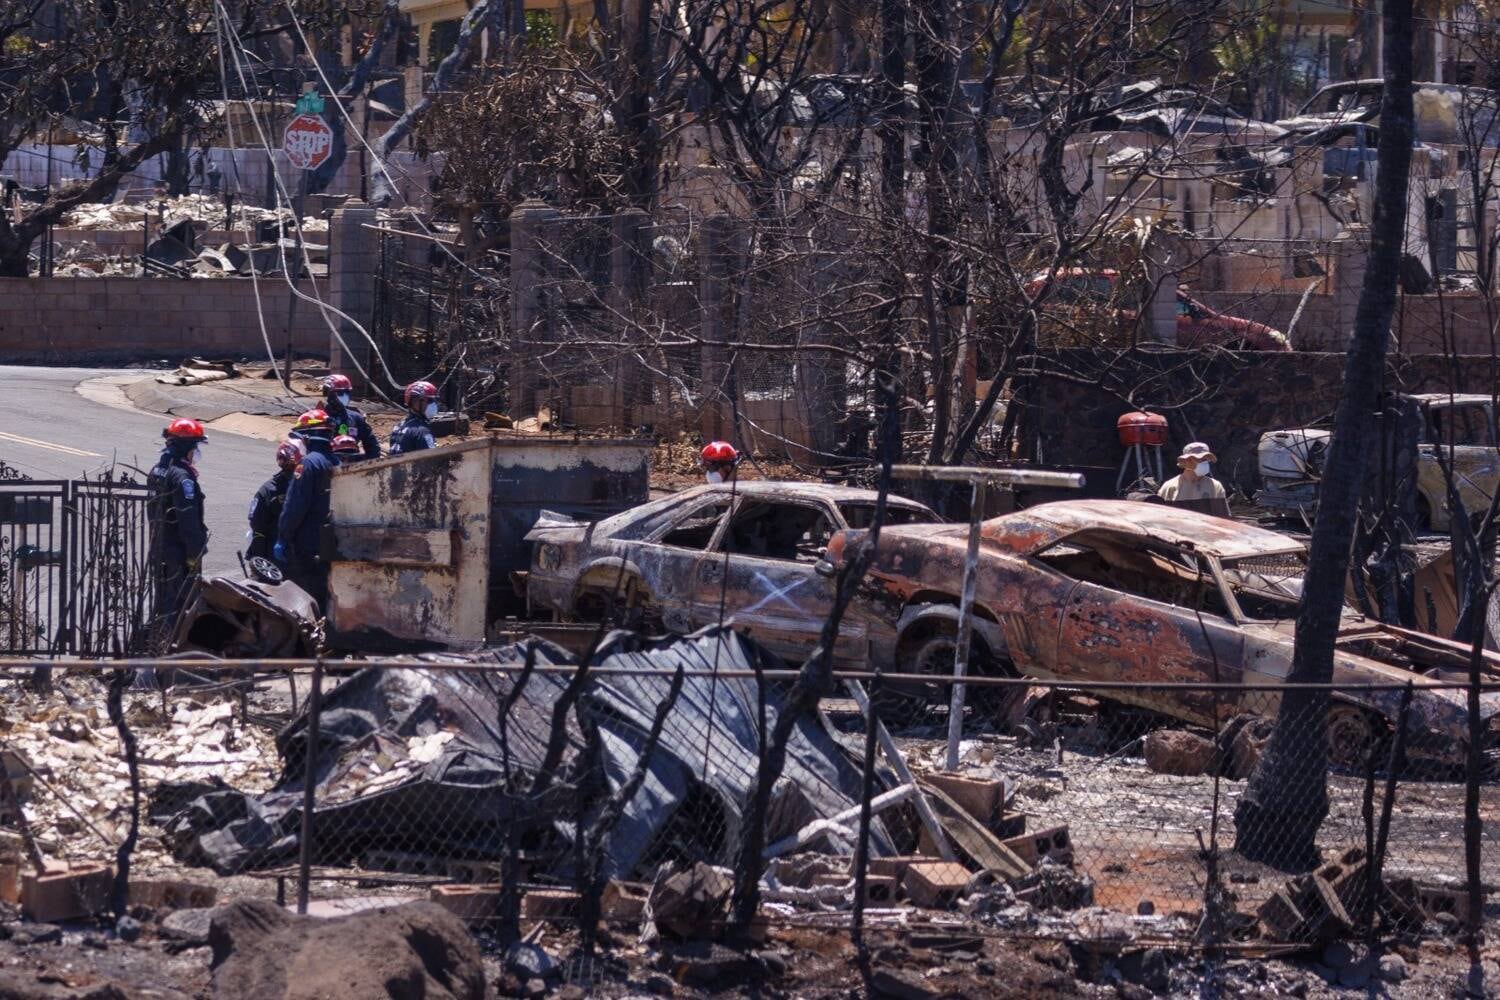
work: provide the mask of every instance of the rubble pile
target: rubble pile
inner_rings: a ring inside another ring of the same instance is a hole
[[[154,230],[161,221],[165,229],[184,221],[190,221],[202,229],[221,229],[225,216],[225,204],[221,197],[202,194],[189,194],[184,196],[141,202],[92,202],[80,206],[64,218],[63,225],[67,228],[102,231],[140,230],[143,215],[149,215]],[[253,231],[265,222],[284,222],[290,227],[292,214],[286,209],[268,209],[250,205],[236,204],[233,210],[235,231],[247,224]],[[302,219],[303,232],[327,232],[327,221],[317,216],[309,216]]]
[[[8,748],[25,760],[24,772],[36,779],[22,805],[39,847],[46,856],[61,859],[110,858],[128,826],[131,796],[128,770],[114,729],[104,711],[104,688],[92,674],[59,678],[56,694],[40,696],[21,685],[9,685],[4,709],[0,709],[0,731]],[[210,777],[253,789],[268,785],[267,761],[274,760],[274,741],[266,728],[246,723],[229,696],[219,692],[204,703],[176,694],[164,706],[160,694],[127,693],[126,720],[137,740],[144,789],[173,785],[203,785]],[[168,854],[156,838],[143,836],[134,854],[142,869],[169,865]]]

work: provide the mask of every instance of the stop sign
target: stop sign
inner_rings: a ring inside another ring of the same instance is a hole
[[[306,170],[315,170],[329,159],[332,149],[333,131],[321,116],[305,113],[296,116],[288,125],[284,134],[283,149],[293,167]]]

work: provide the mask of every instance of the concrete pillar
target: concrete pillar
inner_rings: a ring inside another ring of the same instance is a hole
[[[615,214],[611,221],[611,281],[607,301],[620,326],[624,328],[622,342],[640,344],[641,340],[636,331],[627,327],[644,314],[650,286],[651,218],[639,208],[629,208]],[[630,352],[622,351],[616,366],[616,377],[612,395],[612,421],[623,428],[633,428],[638,422],[633,410],[649,393],[645,373]]]
[[[1179,280],[1177,270],[1185,256],[1181,241],[1158,230],[1153,230],[1142,251],[1146,272],[1149,297],[1142,305],[1143,319],[1139,333],[1141,340],[1155,343],[1177,345],[1177,308],[1176,291]]]
[[[725,214],[706,217],[700,229],[698,252],[700,275],[700,333],[703,343],[700,354],[701,376],[699,386],[701,396],[699,418],[700,433],[705,440],[724,439],[732,434],[732,414],[725,391],[728,381],[728,351],[720,345],[731,341],[734,328],[733,282],[740,265],[740,259],[735,220]]]
[[[1332,241],[1330,257],[1330,281],[1336,319],[1336,329],[1326,332],[1329,342],[1319,345],[1323,350],[1338,351],[1346,350],[1351,340],[1355,317],[1365,278],[1370,235],[1367,225],[1356,223],[1346,226]]]
[[[371,379],[378,379],[376,356],[365,336],[374,325],[376,278],[379,266],[379,234],[375,229],[377,214],[375,209],[357,200],[350,200],[333,213],[329,229],[329,284],[331,304],[356,322],[333,316],[338,332],[337,336],[330,335],[329,360],[331,370],[346,373],[354,382],[358,391],[367,391],[368,383],[360,369]],[[362,334],[355,322],[366,330]]]
[[[516,420],[533,415],[537,410],[536,373],[526,359],[537,354],[536,341],[549,341],[555,338],[550,302],[552,292],[548,278],[554,271],[549,258],[553,248],[548,246],[560,215],[556,210],[537,200],[526,200],[514,210],[510,219],[510,268],[513,350],[509,381],[509,415]]]

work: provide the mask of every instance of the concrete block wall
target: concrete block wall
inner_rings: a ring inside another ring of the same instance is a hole
[[[1168,419],[1169,442],[1164,451],[1167,466],[1189,440],[1206,440],[1219,458],[1215,475],[1247,492],[1260,488],[1256,450],[1261,433],[1280,429],[1329,424],[1341,390],[1346,354],[1333,352],[1251,353],[1205,359],[1174,353],[1143,352],[1127,357],[1111,357],[1108,373],[1100,370],[1100,363],[1077,352],[1054,352],[1038,356],[1037,369],[1060,374],[1041,376],[1032,404],[1021,415],[1024,438],[1038,437],[1046,462],[1117,468],[1123,456],[1114,422],[1125,412],[1143,408],[1163,413]],[[1452,385],[1453,369],[1445,356],[1429,354],[1389,357],[1384,387],[1400,392],[1488,392],[1488,366],[1479,359],[1466,359],[1458,365],[1459,385]]]
[[[280,278],[259,280],[260,305],[257,310],[256,290],[249,279],[35,278],[0,280],[0,362],[73,364],[91,361],[115,361],[196,356],[239,356],[264,359],[266,353],[259,316],[263,316],[273,349],[280,357],[287,343],[288,287]],[[293,322],[293,348],[302,354],[327,356],[330,332],[313,305],[299,300]],[[299,285],[306,294],[313,294],[310,281]],[[320,284],[319,291],[325,298],[329,291]]]

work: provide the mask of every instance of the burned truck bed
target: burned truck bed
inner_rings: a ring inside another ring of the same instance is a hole
[[[323,554],[330,564],[329,641],[335,648],[379,652],[403,652],[482,648],[493,638],[496,623],[525,609],[511,576],[528,568],[530,549],[524,538],[545,508],[592,521],[647,501],[650,443],[636,440],[559,438],[516,434],[489,436],[441,448],[358,463],[337,469],[331,483],[332,529]]]

